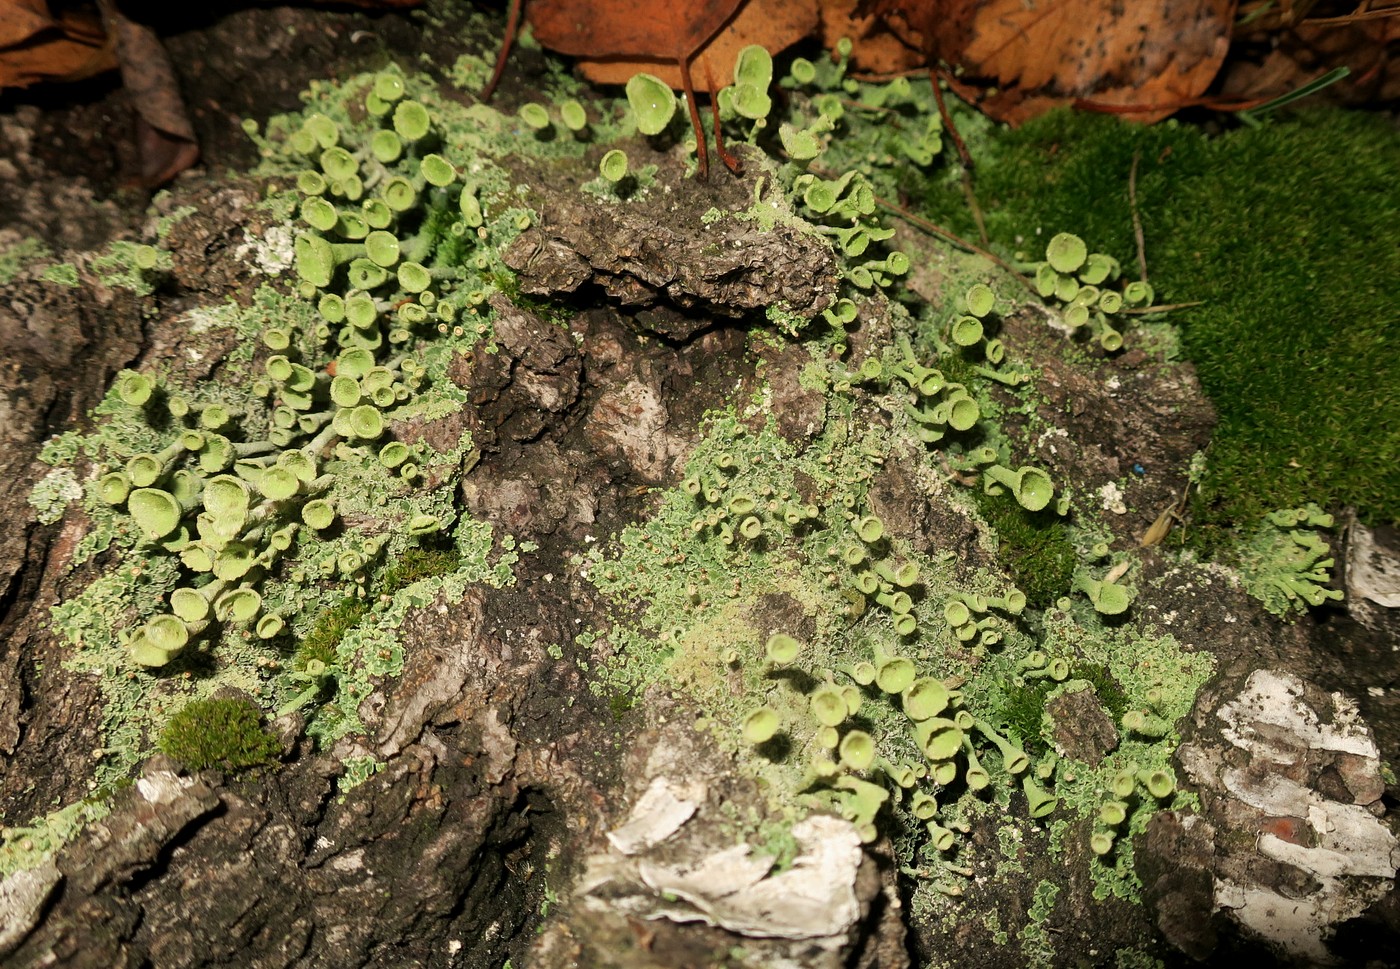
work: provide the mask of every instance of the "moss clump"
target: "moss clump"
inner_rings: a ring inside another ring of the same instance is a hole
[[[627,694],[619,692],[612,694],[609,698],[609,709],[615,721],[622,721],[634,707],[635,699]]]
[[[308,663],[314,660],[329,666],[336,662],[336,648],[349,630],[355,627],[370,610],[365,600],[347,596],[320,614],[311,630],[302,640],[297,649],[297,656],[294,666],[299,669],[305,668]]]
[[[415,547],[408,549],[391,564],[382,570],[377,577],[376,591],[383,595],[391,595],[421,580],[449,574],[456,571],[460,564],[460,555],[456,550]]]
[[[370,601],[365,598],[346,596],[320,614],[312,628],[298,645],[293,667],[304,670],[310,661],[318,661],[329,667],[337,662],[337,648],[347,632],[357,626],[371,610]],[[375,577],[374,590],[377,595],[391,596],[418,581],[454,573],[461,565],[461,556],[456,550],[415,548],[408,549],[391,564],[381,569]]]
[[[1059,684],[1052,681],[1038,681],[1033,683],[1013,687],[1006,692],[1005,698],[998,712],[1001,723],[1014,740],[1019,741],[1027,754],[1038,755],[1049,749],[1041,730],[1048,693]]]
[[[170,719],[162,731],[158,745],[161,751],[195,771],[216,767],[226,770],[239,770],[267,765],[280,753],[281,747],[276,737],[262,727],[260,710],[252,701],[240,698],[217,697],[190,702]]]
[[[999,557],[1032,608],[1045,608],[1069,593],[1076,561],[1076,554],[1064,524],[1051,510],[1029,514],[1008,496],[994,496],[974,491],[980,512],[996,532],[999,542]]]
[[[1136,199],[1144,230],[1150,277],[1161,303],[1200,301],[1204,304],[1172,315],[1183,331],[1183,346],[1221,417],[1194,512],[1197,525],[1251,525],[1272,510],[1313,500],[1326,507],[1353,505],[1367,521],[1400,520],[1400,477],[1381,473],[1400,444],[1400,312],[1380,280],[1400,278],[1400,249],[1376,241],[1393,238],[1393,214],[1400,205],[1400,137],[1384,118],[1334,110],[1310,110],[1265,126],[1208,137],[1197,128],[1170,123],[1146,129],[1105,117],[1056,112],[983,144],[977,170],[978,192],[993,245],[1007,251],[1068,227],[1130,266],[1137,262],[1127,182],[1137,155]],[[929,214],[956,230],[974,231],[958,186],[946,182],[918,192]],[[1197,539],[1210,542],[1219,529],[1196,528]]]

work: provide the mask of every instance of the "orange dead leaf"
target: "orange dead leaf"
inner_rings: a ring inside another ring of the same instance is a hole
[[[692,60],[697,50],[714,36],[734,14],[743,0],[723,0],[717,3],[686,4],[651,0],[532,0],[526,7],[527,18],[533,27],[535,39],[547,48],[576,57],[607,58],[641,57],[664,60]]]
[[[1400,40],[1400,3],[1369,12],[1389,15],[1311,18],[1293,25],[1254,30],[1235,38],[1236,45],[1251,44],[1268,51],[1261,59],[1232,58],[1224,70],[1219,87],[1222,96],[1247,100],[1268,100],[1294,90],[1334,68],[1346,66],[1351,75],[1326,89],[1326,97],[1351,104],[1400,99],[1400,60],[1392,56]]]
[[[44,0],[0,0],[0,88],[23,87],[45,80],[78,80],[116,67],[116,58],[97,19],[80,11],[65,11],[55,19]]]
[[[9,0],[0,5],[0,47],[13,46],[54,25],[54,21],[49,15],[46,0]]]
[[[705,178],[708,171],[708,153],[696,103],[691,64],[696,54],[729,21],[745,0],[730,0],[687,6],[664,0],[533,0],[528,9],[536,40],[544,46],[569,55],[625,59],[641,57],[674,61],[697,139],[700,177]],[[717,109],[714,116],[716,145],[720,157],[731,170],[738,172],[739,162],[722,148]],[[486,95],[494,88],[510,44],[509,31]],[[522,0],[512,0],[510,18],[514,23]]]
[[[150,188],[162,185],[195,163],[199,156],[199,147],[168,53],[152,28],[125,17],[118,9],[115,0],[97,0],[108,35],[115,40],[124,88],[137,114],[137,137],[141,159],[141,172],[135,183]]]
[[[699,49],[691,62],[696,91],[709,91],[709,81],[720,87],[732,82],[733,66],[742,47],[757,44],[776,54],[816,31],[819,19],[818,0],[750,0]],[[578,63],[581,73],[595,83],[622,84],[639,71],[651,73],[676,89],[683,89],[678,63],[663,52],[631,57],[598,57],[585,54]],[[546,46],[553,46],[540,32],[536,25],[535,37]],[[527,8],[534,23],[534,5]]]
[[[931,62],[945,62],[960,72],[952,87],[994,118],[1017,124],[1062,103],[1081,102],[1146,122],[1159,120],[1203,93],[1217,73],[1228,49],[1235,0],[1164,0],[1158,3],[1125,3],[1120,0],[947,0],[919,3],[909,0],[872,0],[862,11],[879,14],[921,47]],[[982,89],[983,83],[996,89],[990,94]]]
[[[916,47],[906,43],[884,23],[873,15],[856,13],[859,0],[830,0],[821,4],[821,45],[830,51],[843,36],[853,41],[852,66],[859,73],[875,75],[892,75],[914,70],[923,66],[926,60]]]

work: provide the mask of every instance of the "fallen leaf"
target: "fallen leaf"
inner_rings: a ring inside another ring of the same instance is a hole
[[[116,44],[109,41],[101,19],[91,10],[60,4],[57,14],[46,0],[0,0],[0,88],[25,87],[44,81],[76,81],[117,68]],[[423,0],[310,0],[314,3],[342,5],[347,2],[364,8],[417,7]],[[146,4],[147,8],[159,11],[159,5]]]
[[[55,26],[55,21],[50,17],[45,0],[9,0],[0,5],[0,47],[9,47],[27,40],[37,33]]]
[[[746,46],[759,44],[775,55],[817,31],[819,20],[818,0],[748,0],[718,32],[698,49],[690,63],[696,90],[710,92],[710,83],[720,88],[732,82],[733,68],[740,50]],[[651,73],[678,90],[684,89],[679,67],[674,58],[663,53],[619,58],[583,55],[577,64],[583,76],[594,83],[622,84],[639,71]],[[535,36],[545,47],[554,46],[542,37],[536,25]]]
[[[691,63],[697,52],[730,20],[745,0],[722,0],[709,4],[682,5],[666,0],[534,0],[527,9],[537,42],[557,52],[578,56],[624,59],[642,57],[675,63],[699,149],[699,172],[702,179],[708,175],[708,155],[706,140],[697,109]],[[716,149],[727,167],[737,172],[739,162],[723,149],[717,112],[715,116]],[[488,91],[493,87],[511,40],[508,36]],[[520,1],[513,0],[511,16],[513,20]]]
[[[716,3],[689,4],[652,0],[533,0],[527,6],[527,18],[533,27],[535,40],[551,50],[577,57],[604,58],[644,57],[649,59],[687,61],[729,21],[743,0],[722,0]]]
[[[851,68],[864,74],[889,75],[904,73],[922,67],[926,60],[917,47],[907,43],[878,18],[870,14],[862,15],[857,12],[860,0],[829,0],[820,5],[821,28],[820,33],[822,46],[831,51],[841,38],[849,38],[853,44]]]
[[[199,148],[169,56],[153,29],[123,16],[111,0],[99,0],[108,34],[115,39],[123,84],[137,115],[137,138],[141,162],[139,184],[145,187],[156,187],[165,183],[195,163],[199,156]]]
[[[0,88],[25,87],[46,80],[79,80],[116,67],[116,58],[97,19],[83,11],[65,11],[55,19],[44,0],[0,0]]]
[[[1160,120],[1203,93],[1215,77],[1228,49],[1235,0],[1165,0],[1159,3],[1125,3],[1120,0],[946,0],[918,3],[908,0],[870,0],[859,12],[878,14],[907,41],[921,48],[931,63],[945,62],[954,69],[953,89],[996,119],[1018,124],[1059,104],[1080,102],[1145,122]]]
[[[1400,97],[1400,62],[1390,54],[1400,39],[1400,9],[1390,8],[1392,16],[1367,19],[1332,18],[1302,22],[1294,26],[1256,31],[1236,38],[1237,49],[1252,45],[1267,52],[1259,59],[1232,56],[1223,73],[1219,87],[1223,97],[1245,100],[1268,100],[1292,91],[1338,67],[1349,67],[1349,76],[1318,93],[1326,98],[1352,104],[1392,100]]]

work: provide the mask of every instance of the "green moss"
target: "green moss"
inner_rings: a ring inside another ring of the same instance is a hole
[[[1130,700],[1122,686],[1104,663],[1085,662],[1074,665],[1071,670],[1070,678],[1084,680],[1091,684],[1096,695],[1105,709],[1116,723],[1129,708]]]
[[[626,693],[618,692],[611,695],[608,702],[609,709],[614,719],[620,721],[632,710],[635,703],[635,698]]]
[[[461,563],[460,553],[452,549],[434,549],[415,547],[407,550],[376,576],[376,588],[381,595],[392,595],[420,580],[446,575],[456,571]]]
[[[277,738],[262,727],[260,710],[251,700],[240,698],[216,697],[189,702],[168,721],[159,738],[159,750],[195,771],[216,767],[226,770],[248,769],[269,764],[282,751]]]
[[[298,644],[294,668],[303,670],[308,662],[317,660],[329,666],[336,662],[336,650],[347,632],[358,625],[372,611],[365,598],[346,596],[320,613],[311,629]],[[390,565],[380,570],[375,576],[374,589],[378,595],[392,596],[418,581],[450,574],[458,569],[461,559],[455,550],[415,548],[408,549]]]
[[[1048,748],[1041,729],[1048,693],[1057,683],[1041,680],[1026,684],[1014,686],[1007,691],[999,710],[999,721],[1015,739],[1019,741],[1027,753],[1038,754],[1045,752]]]
[[[1027,512],[1012,498],[1006,495],[994,496],[972,490],[978,509],[997,534],[999,559],[1026,596],[1028,604],[1037,608],[1045,608],[1069,592],[1076,562],[1076,554],[1067,529],[1061,518],[1049,510],[1033,513]]]
[[[335,662],[336,650],[347,631],[357,625],[369,611],[369,605],[361,598],[347,596],[319,614],[312,628],[299,642],[294,668],[303,669],[310,661],[319,661],[329,666]]]
[[[1400,278],[1400,249],[1388,244],[1400,198],[1400,138],[1385,118],[1332,110],[1311,110],[1260,128],[1235,130],[1214,138],[1173,122],[1145,128],[1098,116],[1056,112],[984,143],[977,170],[977,191],[995,247],[1033,256],[1037,241],[1068,227],[1132,268],[1137,262],[1127,184],[1135,153],[1139,156],[1136,195],[1144,231],[1149,272],[1160,303],[1203,301],[1204,305],[1172,315],[1183,331],[1183,347],[1220,414],[1208,470],[1193,511],[1197,524],[1218,526],[1254,522],[1270,510],[1314,500],[1327,507],[1355,505],[1364,521],[1400,520],[1400,477],[1384,473],[1400,445],[1400,313],[1382,281]],[[917,188],[928,215],[962,232],[974,232],[961,192],[947,181]],[[1198,539],[1222,538],[1220,532],[1197,527]]]

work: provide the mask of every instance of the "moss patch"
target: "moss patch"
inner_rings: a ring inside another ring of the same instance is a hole
[[[216,767],[228,770],[248,769],[269,764],[280,752],[280,745],[276,737],[262,727],[260,710],[251,700],[238,698],[216,697],[190,702],[171,718],[162,731],[159,741],[159,750],[195,771]]]
[[[314,625],[298,645],[294,668],[303,670],[310,661],[319,661],[327,665],[334,663],[337,648],[347,632],[358,625],[372,611],[369,602],[363,598],[346,596],[319,614]],[[455,572],[460,564],[460,556],[456,551],[410,548],[391,564],[381,568],[375,576],[374,589],[377,595],[391,597],[419,580],[439,577]]]
[[[1065,524],[1049,510],[1036,513],[1027,512],[1008,496],[993,496],[974,490],[973,494],[980,512],[997,533],[999,557],[1033,608],[1046,608],[1059,598],[1069,594],[1077,556]]]

